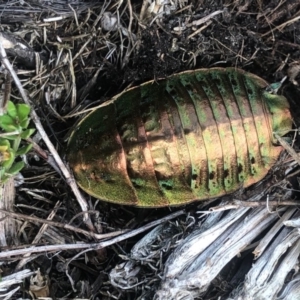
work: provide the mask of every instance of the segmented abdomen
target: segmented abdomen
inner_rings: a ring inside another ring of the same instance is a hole
[[[272,130],[281,126],[286,133],[291,127],[291,119],[286,98],[269,94],[263,91],[267,84],[257,76],[239,70],[215,68],[184,72],[158,82],[151,81],[122,93],[95,110],[80,122],[78,130],[72,134],[68,147],[68,158],[80,186],[89,193],[101,199],[118,203],[152,207],[183,204],[196,200],[211,198],[233,192],[241,186],[246,187],[262,179],[276,160],[282,149],[273,145]]]

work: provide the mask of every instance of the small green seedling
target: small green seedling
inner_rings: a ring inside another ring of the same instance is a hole
[[[33,134],[35,130],[28,127],[30,120],[29,116],[30,110],[29,106],[25,104],[15,104],[9,100],[6,113],[0,116],[0,128],[2,129],[2,133],[0,133],[0,184],[4,183],[10,178],[15,175],[19,173],[20,171],[26,164],[22,161],[15,161],[18,157],[18,156],[26,154],[32,147],[32,145],[28,144],[24,146],[20,146],[22,139],[27,139]]]

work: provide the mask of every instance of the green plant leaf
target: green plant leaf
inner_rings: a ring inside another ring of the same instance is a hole
[[[28,144],[28,145],[22,147],[17,150],[16,155],[16,156],[21,155],[23,155],[29,152],[32,148],[32,144]]]
[[[24,120],[20,122],[20,126],[24,129],[26,129],[28,127],[30,120],[29,118],[25,119]]]
[[[22,139],[26,139],[30,137],[35,131],[36,130],[31,128],[26,130],[25,130],[21,133],[21,137]]]
[[[8,152],[9,154],[9,158],[6,160],[2,162],[2,167],[6,170],[8,170],[12,165],[15,159],[15,154],[13,150],[14,149],[9,149]]]
[[[24,168],[25,164],[23,161],[19,161],[19,162],[13,164],[11,168],[6,172],[7,175],[12,176],[16,175]]]
[[[15,121],[10,115],[6,114],[1,116],[0,117],[0,126],[4,131],[9,132],[17,130],[20,131],[19,125],[18,127],[15,122]]]
[[[16,107],[12,101],[9,101],[7,107],[7,114],[13,118],[14,120],[17,116],[17,111]]]
[[[19,119],[20,124],[22,127],[23,128],[27,128],[29,122],[29,118],[30,108],[28,105],[24,104],[18,104],[16,105],[17,115]],[[25,126],[21,125],[23,124],[27,126]]]
[[[4,168],[0,168],[0,184],[2,184],[8,179],[6,175],[5,177],[5,169]]]
[[[13,141],[17,139],[19,136],[20,135],[14,135],[16,134],[12,135],[8,135],[4,137],[8,140],[9,140]]]
[[[0,146],[7,146],[5,147],[10,148],[11,146],[9,142],[6,138],[0,138]]]
[[[15,131],[18,133],[12,135],[8,135],[4,137],[0,137],[0,184],[5,182],[9,178],[19,173],[21,169],[25,166],[25,162],[21,161],[15,163],[16,156],[22,155],[26,154],[32,147],[31,143],[20,148],[20,143],[22,138],[25,139],[29,137],[34,133],[35,129],[27,129],[30,121],[29,115],[30,111],[30,107],[25,104],[19,104],[15,105],[10,100],[7,107],[7,111],[4,115],[0,116],[0,129],[1,127],[6,134]]]
[[[12,160],[11,162],[11,153],[12,151],[10,143],[8,140],[1,138],[0,139],[0,167],[4,165],[4,163],[8,163],[9,164],[13,162]]]

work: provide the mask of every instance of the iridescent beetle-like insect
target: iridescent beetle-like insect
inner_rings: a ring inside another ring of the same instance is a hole
[[[142,207],[158,207],[187,204],[192,201],[218,197],[236,191],[240,186],[247,187],[261,180],[277,160],[283,147],[277,145],[272,132],[283,135],[292,129],[292,121],[286,97],[272,94],[265,89],[268,85],[264,80],[252,74],[233,68],[213,68],[182,72],[158,81],[150,81],[125,91],[98,107],[81,120],[71,135],[68,144],[67,157],[79,186],[89,194],[103,200],[121,204],[134,205]]]

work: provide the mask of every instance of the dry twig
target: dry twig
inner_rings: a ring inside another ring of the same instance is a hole
[[[281,206],[300,206],[300,202],[296,200],[286,200],[280,201],[282,200],[263,201],[248,201],[234,200],[224,205],[212,207],[208,211],[214,212],[227,211],[225,210],[238,209],[244,207],[249,207],[253,208],[257,207],[266,206],[266,205],[274,207]]]
[[[30,100],[22,86],[22,85],[7,57],[5,50],[0,43],[0,54],[2,62],[10,73],[23,99],[25,103],[31,107],[31,117],[36,127],[47,146],[49,150],[53,156],[56,162],[59,166],[67,182],[71,188],[77,200],[81,207],[82,211],[88,211],[88,205],[86,201],[79,190],[77,185],[74,179],[58,154],[54,146],[47,135],[44,129],[34,108],[33,108]],[[91,221],[90,217],[86,213],[84,216],[84,221],[89,229],[94,232],[94,228]]]
[[[60,244],[58,245],[34,246],[20,249],[5,251],[0,252],[0,259],[8,258],[10,259],[15,256],[23,255],[28,253],[32,254],[39,253],[71,250],[78,250],[89,249],[90,251],[102,249],[130,238],[139,234],[149,229],[162,223],[175,218],[185,213],[185,210],[181,210],[155,221],[149,223],[149,224],[142,226],[137,229],[131,231],[118,236],[107,241],[96,243],[79,243],[63,245]],[[50,222],[52,221],[44,220],[45,221]]]
[[[299,156],[293,148],[281,137],[275,132],[276,133],[273,133],[276,139],[278,140],[282,147],[284,147],[284,148],[299,165],[300,165],[300,158]]]
[[[262,35],[262,37],[269,35],[271,33],[273,33],[273,31],[278,30],[282,30],[285,26],[290,25],[296,22],[300,19],[300,16],[299,16],[292,18],[292,19],[285,22],[279,25],[267,32]]]
[[[57,222],[52,221],[47,219],[47,220],[39,218],[34,216],[30,216],[23,214],[13,212],[1,209],[0,208],[0,212],[16,219],[20,219],[27,220],[32,222],[36,222],[49,225],[56,227],[63,228],[67,230],[71,230],[71,231],[79,233],[91,238],[97,239],[99,240],[112,237],[118,235],[119,235],[127,231],[128,230],[123,230],[105,234],[98,234],[94,232],[84,230],[68,224],[64,224]],[[84,213],[97,213],[94,211],[87,211]]]

